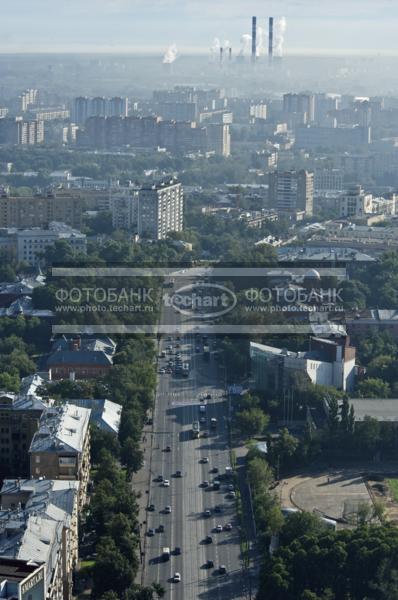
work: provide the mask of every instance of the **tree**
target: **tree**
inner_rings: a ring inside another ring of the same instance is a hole
[[[127,438],[122,444],[121,453],[121,458],[123,465],[125,465],[130,475],[140,470],[143,464],[143,454],[142,450],[138,447],[137,442],[131,438]]]
[[[359,395],[364,398],[389,398],[391,391],[388,383],[379,378],[368,378],[358,384]]]
[[[248,437],[263,433],[267,427],[269,422],[269,416],[264,413],[260,408],[254,408],[250,409],[244,410],[236,414],[236,419],[237,425],[241,433],[248,436]]]
[[[134,574],[128,559],[124,556],[118,548],[115,541],[110,536],[103,536],[97,545],[97,557],[93,569],[94,592],[97,597],[108,591],[115,591],[120,597],[123,593],[131,584],[134,578]]]

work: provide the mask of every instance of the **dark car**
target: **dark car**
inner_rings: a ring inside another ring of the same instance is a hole
[[[226,574],[227,571],[225,565],[220,565],[219,569],[219,573],[222,574]]]
[[[171,452],[171,447],[170,446],[166,446],[165,450],[163,451],[167,452]]]
[[[178,470],[177,470],[175,474],[175,475],[177,478],[181,478],[182,476],[182,471]]]
[[[210,472],[216,474],[220,471],[219,470],[217,467],[213,467]]]
[[[217,513],[221,513],[223,510],[222,506],[218,505],[216,505],[214,509],[215,512]]]
[[[214,562],[211,560],[207,560],[206,565],[205,563],[206,568],[208,568],[209,569],[214,567]]]
[[[159,533],[163,533],[164,531],[164,524],[163,526],[162,524],[158,526],[158,531]]]
[[[174,551],[174,555],[180,555],[181,553],[181,548],[179,547],[175,547]]]
[[[206,397],[207,400],[210,400],[211,398],[211,394],[207,394]]]
[[[152,511],[151,512],[155,511],[155,506],[154,504],[150,504],[148,507],[148,511]]]
[[[212,536],[208,535],[204,540],[204,541],[206,544],[210,544],[214,541],[213,540]]]

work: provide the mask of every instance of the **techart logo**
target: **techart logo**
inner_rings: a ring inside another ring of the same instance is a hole
[[[218,318],[233,310],[237,303],[237,299],[235,295],[231,290],[221,284],[204,283],[202,284],[191,284],[181,287],[172,294],[165,294],[163,298],[165,306],[172,307],[182,315],[196,319],[201,320]]]

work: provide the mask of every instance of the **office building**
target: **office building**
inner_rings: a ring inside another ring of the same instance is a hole
[[[372,213],[372,194],[366,194],[360,185],[356,185],[351,187],[348,191],[342,194],[339,198],[339,216],[343,218],[358,217],[362,217],[368,213]]]
[[[48,598],[58,600],[48,592],[52,591],[46,587],[45,580],[45,563],[40,564],[29,559],[21,559],[7,558],[3,556],[0,559],[0,599],[9,600],[17,599],[26,600],[45,600]]]
[[[140,236],[154,240],[161,240],[166,238],[168,233],[182,231],[183,227],[183,189],[181,184],[175,178],[150,185],[143,185],[139,191],[138,218],[138,232]]]
[[[59,407],[52,407],[45,410],[41,416],[38,429],[33,438],[29,449],[30,463],[30,476],[36,479],[40,478],[79,482],[78,508],[81,512],[86,501],[90,464],[90,432],[89,428],[90,410],[72,405],[66,404]]]
[[[65,240],[75,253],[79,253],[86,254],[87,246],[87,240],[86,235],[78,231],[63,223],[55,222],[50,222],[48,229],[33,228],[22,230],[18,230],[16,235],[17,239],[17,259],[32,266],[39,265],[43,258],[43,254],[48,247],[53,246],[58,241]]]
[[[326,193],[343,192],[343,187],[344,175],[342,169],[316,169],[314,175],[314,191],[317,193]]]
[[[293,215],[294,213],[301,212],[306,216],[312,216],[313,210],[313,173],[304,170],[296,171],[276,171],[269,173],[269,202],[270,208],[275,208],[278,212],[287,213]]]
[[[355,348],[349,345],[349,337],[342,336],[335,339],[326,339],[315,337],[310,337],[310,347],[308,351],[294,352],[253,342],[250,342],[250,355],[254,389],[264,391],[280,393],[290,388],[294,382],[297,373],[303,374],[309,383],[330,386],[350,392],[355,386],[355,360],[356,352]]]

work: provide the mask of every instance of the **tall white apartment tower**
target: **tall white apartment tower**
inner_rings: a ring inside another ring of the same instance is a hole
[[[156,240],[161,240],[166,238],[168,233],[182,231],[183,227],[183,189],[181,184],[174,178],[154,184],[142,186],[139,191],[138,212],[138,232],[141,237]]]

